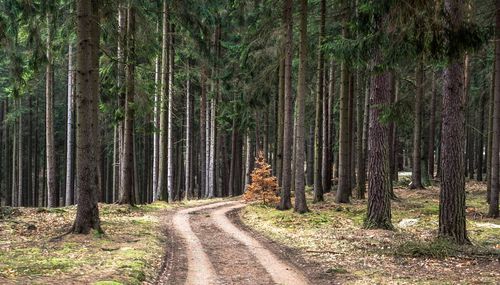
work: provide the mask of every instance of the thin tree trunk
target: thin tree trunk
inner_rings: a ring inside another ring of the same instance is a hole
[[[282,187],[281,192],[280,202],[278,206],[278,210],[286,210],[291,208],[291,183],[292,150],[289,146],[293,145],[293,108],[292,85],[291,83],[292,77],[293,31],[292,16],[293,1],[289,0],[285,0],[284,5],[284,10],[285,46],[284,85],[284,96],[283,145]]]
[[[191,147],[192,149],[191,142],[191,123],[192,117],[191,102],[189,70],[189,62],[187,68],[187,75],[188,77],[186,81],[186,139],[185,137],[186,142],[185,153],[184,157],[185,161],[185,179],[184,183],[185,191],[185,199],[188,199],[191,192],[191,153],[192,155]]]
[[[159,156],[159,174],[157,191],[154,193],[153,202],[161,198],[164,200],[168,200],[167,191],[167,147],[168,143],[167,136],[168,112],[167,108],[168,104],[169,88],[169,59],[170,55],[168,34],[169,32],[169,8],[166,0],[164,0],[163,5],[162,34],[162,44],[161,77],[160,121]]]
[[[325,17],[326,5],[325,0],[320,1],[320,12],[319,35],[318,40],[319,42],[317,58],[317,87],[315,106],[315,119],[314,160],[314,202],[320,202],[324,200],[323,195],[322,163],[323,153],[322,149],[323,143],[323,136],[328,134],[322,134],[323,120],[323,107],[324,93],[323,95],[324,87],[324,54],[321,46],[324,40],[325,26]]]
[[[338,187],[336,195],[336,203],[349,203],[350,182],[349,151],[348,119],[349,93],[349,73],[347,64],[344,60],[341,64],[340,108],[339,137],[339,153],[338,164],[339,174]]]
[[[283,143],[284,121],[284,105],[285,83],[285,58],[279,60],[279,79],[278,101],[277,106],[278,104],[277,121],[278,119],[277,126],[277,150],[276,154],[277,158],[276,171],[277,176],[279,185],[282,185],[282,179],[283,173],[282,169],[283,163]]]
[[[71,42],[68,47],[68,73],[67,96],[67,126],[66,167],[66,194],[65,205],[68,206],[74,204],[73,161],[73,153],[74,145],[73,136],[74,138],[73,123],[74,102],[73,95],[73,68],[73,48]]]
[[[364,199],[366,188],[366,154],[364,148],[365,138],[364,123],[365,113],[369,111],[364,108],[366,104],[366,99],[364,98],[368,96],[364,89],[360,88],[358,93],[357,108],[357,128],[358,132],[357,149],[357,174],[358,172],[356,199]],[[366,80],[362,80],[363,88],[366,88]]]
[[[301,0],[300,3],[301,8],[300,19],[300,37],[299,60],[299,65],[298,82],[296,104],[295,108],[297,112],[296,120],[295,145],[295,168],[295,200],[294,211],[300,213],[304,213],[309,211],[306,203],[305,188],[305,177],[304,173],[305,153],[305,100],[307,89],[306,83],[307,63],[307,47],[308,43],[307,36],[307,0]],[[322,200],[322,194],[321,187],[316,187],[315,196],[317,201]],[[319,90],[323,91],[322,83],[322,79],[320,82]],[[322,8],[324,5],[325,0],[322,0]],[[320,75],[323,77],[322,66]],[[318,184],[322,183],[316,179]],[[318,92],[318,97],[322,96]],[[317,161],[320,157],[318,154]],[[315,128],[319,128],[318,124]]]
[[[121,160],[120,189],[120,197],[118,202],[121,204],[128,204],[133,205],[134,181],[134,137],[134,111],[133,107],[134,103],[135,83],[135,8],[131,5],[127,10],[127,44],[126,81],[126,93],[125,110],[123,151]]]
[[[206,140],[207,136],[206,129],[207,113],[206,100],[207,102],[206,93],[206,69],[202,65],[200,75],[200,98],[200,159],[200,182],[198,194],[198,198],[201,198],[205,196],[206,188],[206,175],[207,177],[206,166],[207,162],[206,157]]]
[[[307,142],[307,154],[306,173],[306,185],[311,186],[314,184],[314,127],[311,123],[311,125],[309,129],[309,134]]]
[[[487,158],[487,162],[486,160],[487,168],[487,189],[486,200],[489,204],[491,196],[491,168],[492,154],[493,128],[494,103],[495,97],[495,92],[496,64],[496,60],[493,63],[493,70],[491,80],[489,103],[488,127],[488,135]]]
[[[424,94],[424,72],[423,59],[421,58],[418,63],[416,74],[416,88],[414,110],[414,118],[413,141],[413,152],[412,159],[413,157],[412,172],[412,181],[410,184],[410,189],[423,189],[422,181],[421,176],[421,161],[422,121],[422,101]]]
[[[174,102],[173,97],[174,94],[173,89],[173,78],[174,58],[175,56],[173,46],[173,27],[171,24],[171,28],[168,39],[169,39],[169,47],[170,55],[168,64],[169,72],[168,82],[169,88],[168,98],[167,139],[167,182],[168,202],[171,202],[175,199],[174,194],[174,135],[173,122],[174,110],[173,106]]]
[[[436,76],[434,71],[432,74],[431,108],[430,113],[429,130],[429,134],[428,157],[428,174],[431,179],[434,178],[434,166],[435,162],[434,159],[435,139],[436,119],[437,97]]]
[[[483,162],[484,140],[484,128],[485,128],[484,124],[485,116],[486,94],[485,92],[482,92],[480,98],[480,110],[478,118],[479,130],[479,135],[477,139],[476,153],[477,157],[476,162],[476,166],[477,172],[476,170],[477,176],[476,177],[477,181],[482,181],[483,179]]]
[[[58,207],[58,198],[56,186],[56,176],[55,155],[54,132],[54,113],[53,74],[52,45],[52,21],[53,17],[50,11],[47,15],[47,31],[46,54],[47,58],[46,73],[46,142],[47,179],[48,199],[48,207]]]
[[[155,88],[154,103],[153,126],[153,156],[152,179],[152,197],[153,201],[159,197],[158,192],[159,165],[160,131],[160,120],[161,98],[160,100],[161,94],[161,59],[161,55],[157,55],[155,62]],[[160,20],[157,25],[158,32],[160,28]]]

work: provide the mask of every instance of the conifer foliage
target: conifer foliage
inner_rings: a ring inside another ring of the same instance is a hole
[[[259,153],[255,161],[255,167],[251,174],[251,183],[247,187],[247,189],[243,197],[246,202],[259,201],[266,205],[275,206],[279,202],[278,189],[278,185],[277,178],[271,174],[271,166],[267,162],[264,156],[263,152],[259,152]]]

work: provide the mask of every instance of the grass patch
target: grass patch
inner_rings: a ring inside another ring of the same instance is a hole
[[[433,185],[422,190],[408,190],[407,176],[401,176],[399,184],[404,187],[396,187],[394,191],[399,199],[391,202],[393,231],[376,229],[363,229],[363,221],[366,215],[366,200],[352,200],[350,204],[335,204],[335,193],[325,193],[325,202],[313,204],[311,195],[307,195],[310,212],[302,215],[289,211],[279,211],[273,208],[256,205],[250,205],[243,209],[240,214],[243,222],[271,239],[298,250],[304,259],[319,265],[323,272],[335,274],[335,282],[343,284],[437,284],[478,283],[495,284],[500,278],[500,273],[497,268],[500,257],[500,232],[498,219],[489,219],[484,215],[488,206],[485,201],[486,184],[468,182],[466,199],[467,211],[467,231],[473,246],[458,246],[448,241],[437,239],[439,207],[439,188]]]
[[[198,201],[169,204],[162,202],[132,207],[124,205],[99,205],[102,226],[105,233],[92,232],[88,235],[68,235],[55,242],[49,240],[63,233],[71,226],[76,214],[76,206],[49,209],[43,208],[1,208],[0,217],[8,217],[0,220],[0,284],[17,284],[46,283],[57,276],[57,280],[67,280],[57,284],[77,283],[92,284],[141,284],[154,278],[160,265],[163,254],[164,237],[161,228],[161,214],[163,210],[176,207],[184,207],[213,201]]]

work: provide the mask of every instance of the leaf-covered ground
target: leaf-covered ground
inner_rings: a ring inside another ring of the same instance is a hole
[[[392,220],[395,227],[394,231],[361,229],[366,211],[366,201],[354,200],[352,204],[344,205],[335,204],[333,193],[326,194],[326,202],[315,204],[309,203],[311,212],[302,215],[287,211],[278,211],[273,208],[256,204],[246,207],[240,214],[244,223],[273,240],[295,249],[306,261],[318,264],[322,273],[332,276],[332,283],[341,284],[500,284],[500,219],[486,219],[485,185],[481,183],[467,183],[467,227],[473,246],[458,247],[448,242],[436,240],[438,221],[438,208],[439,188],[430,186],[425,190],[410,190],[398,187],[395,191],[400,200],[392,202]]]
[[[89,235],[67,235],[56,241],[51,240],[67,231],[72,224],[76,211],[76,206],[54,209],[36,208],[2,208],[0,212],[0,284],[140,284],[154,279],[161,264],[165,244],[162,218],[165,211],[171,208],[201,204],[207,201],[200,200],[186,203],[168,204],[162,202],[134,207],[100,204],[100,212],[104,235],[93,233]]]

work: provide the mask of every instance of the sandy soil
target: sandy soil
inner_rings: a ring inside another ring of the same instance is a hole
[[[172,222],[167,224],[168,228],[169,243],[164,268],[157,280],[157,284],[185,284],[189,285],[216,284],[289,284],[295,285],[314,284],[308,280],[305,272],[301,270],[286,256],[279,255],[267,241],[255,237],[245,229],[238,226],[239,223],[226,216],[245,205],[238,202],[222,202],[181,210],[166,218],[171,218]]]

